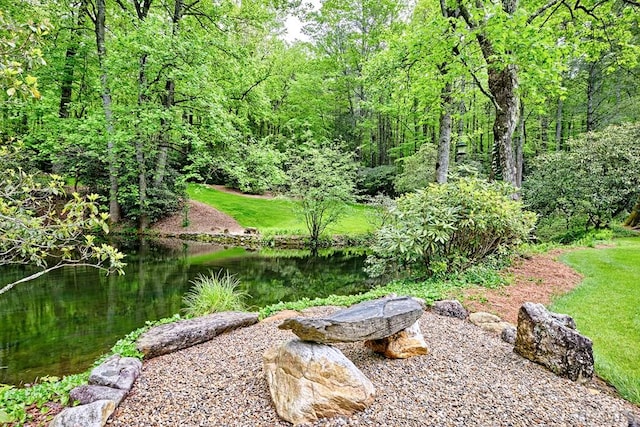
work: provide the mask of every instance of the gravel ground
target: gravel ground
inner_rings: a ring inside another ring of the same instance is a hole
[[[516,355],[511,346],[467,322],[443,317],[427,312],[419,321],[430,351],[429,355],[403,360],[388,360],[372,353],[360,343],[335,345],[376,385],[377,393],[374,403],[367,409],[351,417],[319,420],[314,426],[560,426],[628,427],[625,412],[640,416],[640,409],[591,385],[584,386],[556,376],[539,366]],[[287,426],[291,425],[279,419],[271,403],[262,367],[262,355],[266,349],[292,338],[292,332],[277,330],[278,321],[265,321],[256,325],[219,336],[209,342],[145,362],[142,374],[130,394],[115,412],[108,424],[112,426]],[[327,314],[332,308],[310,310],[313,315]]]

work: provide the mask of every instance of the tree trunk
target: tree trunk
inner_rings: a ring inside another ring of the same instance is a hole
[[[69,109],[69,105],[72,99],[75,64],[75,55],[76,57],[78,47],[79,29],[84,26],[84,3],[80,3],[78,10],[77,24],[75,29],[71,30],[71,39],[65,53],[65,59],[63,71],[63,75],[61,79],[61,91],[59,109],[59,118],[68,118],[70,114]]]
[[[595,116],[594,95],[595,97],[597,78],[597,63],[589,63],[588,66],[587,89],[586,122],[586,131],[589,132],[595,130],[596,125]]]
[[[519,112],[519,100],[516,92],[518,85],[518,80],[516,67],[510,64],[500,70],[495,70],[495,64],[490,63],[488,70],[488,81],[489,89],[494,98],[497,105],[495,121],[493,126],[494,140],[499,158],[499,165],[503,180],[512,184],[517,187],[517,172],[516,161],[513,148],[513,135],[518,122]]]
[[[555,131],[556,151],[562,151],[562,134],[563,128],[562,124],[563,118],[563,101],[561,97],[559,97],[558,100],[556,114],[556,126]]]
[[[524,103],[520,103],[520,116],[518,128],[519,131],[515,146],[516,170],[516,187],[521,189],[522,183],[523,172],[524,166],[524,156],[523,154],[524,150],[524,146],[526,142],[526,132],[524,112]]]
[[[140,214],[139,212],[138,227],[141,232],[149,227],[149,218],[147,210],[147,189],[146,166],[144,152],[144,141],[142,136],[138,134],[135,144],[136,159],[138,166],[139,201],[138,199]],[[140,58],[139,63],[138,92],[138,106],[142,109],[148,100],[147,89],[147,81],[146,70],[147,54],[143,54]]]
[[[624,225],[634,228],[639,227],[640,225],[640,198],[633,208],[631,213],[627,219],[625,221]]]
[[[72,99],[72,93],[74,77],[74,65],[77,45],[73,44],[69,46],[68,45],[65,56],[65,62],[63,72],[63,76],[61,80],[61,92],[59,110],[59,118],[69,118],[69,105]]]
[[[451,94],[452,90],[452,84],[447,82],[441,91],[441,106],[440,121],[436,170],[436,180],[439,184],[446,183],[448,173],[450,158],[450,150],[452,127],[452,119],[451,110],[452,98]]]
[[[110,219],[114,224],[120,221],[120,209],[117,198],[118,194],[118,181],[113,124],[112,104],[106,64],[105,30],[106,8],[105,0],[96,0],[96,13],[95,28],[97,51],[99,63],[102,94],[102,103],[105,116],[107,144],[107,159],[109,171],[110,190],[109,193],[109,209]]]
[[[159,152],[156,160],[156,164],[154,180],[154,187],[159,188],[163,182],[166,172],[169,144],[170,127],[165,119],[162,119]],[[172,79],[168,79],[165,85],[165,91],[163,103],[166,110],[169,111],[173,106],[175,102],[175,81]],[[183,0],[175,0],[174,11],[172,18],[173,27],[172,30],[172,35],[175,39],[179,32],[180,23],[183,13]]]

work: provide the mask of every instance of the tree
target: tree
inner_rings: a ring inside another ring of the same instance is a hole
[[[312,250],[317,251],[321,235],[329,225],[337,221],[347,207],[347,204],[355,200],[355,177],[357,168],[352,156],[332,147],[324,146],[308,148],[291,158],[288,173],[290,184],[289,195],[299,201],[300,213],[304,218],[309,233]]]
[[[111,271],[122,271],[124,255],[111,246],[96,243],[95,231],[108,233],[107,214],[100,214],[97,205],[97,195],[89,195],[85,199],[74,193],[71,199],[65,202],[64,182],[60,176],[26,172],[20,166],[27,163],[21,146],[17,140],[0,141],[0,167],[3,171],[0,185],[0,265],[19,264],[29,264],[38,266],[43,270],[0,288],[1,295],[16,285],[36,278],[53,270],[72,265],[87,265]],[[30,23],[25,26],[5,20],[0,12],[0,22],[3,30],[0,34],[0,44],[2,51],[0,69],[6,73],[0,81],[0,90],[11,97],[21,93],[39,98],[36,78],[28,75],[21,80],[22,74],[38,63],[43,63],[41,52],[34,46],[47,27],[43,24]]]
[[[524,186],[524,195],[531,208],[547,218],[556,215],[564,217],[568,229],[573,221],[582,220],[586,228],[602,228],[607,226],[612,220],[625,212],[629,212],[640,195],[640,157],[630,142],[640,139],[640,125],[636,124],[630,125],[610,126],[602,131],[585,134],[568,142],[571,151],[544,154],[537,159],[535,167]]]

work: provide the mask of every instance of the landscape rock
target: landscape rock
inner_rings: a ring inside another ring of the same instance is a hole
[[[469,315],[469,321],[473,324],[477,326],[486,331],[497,334],[501,334],[505,328],[514,327],[509,322],[505,322],[499,317],[495,315],[489,313],[483,312],[476,312]]]
[[[504,328],[501,333],[501,339],[506,342],[513,345],[515,342],[517,332],[517,328],[513,325],[509,325],[509,326]]]
[[[392,297],[363,302],[337,312],[328,317],[320,318],[314,318],[298,317],[285,320],[278,328],[283,329],[289,329],[303,340],[322,343],[341,342],[351,342],[381,339],[392,335],[414,324],[423,315],[423,308],[419,301],[410,297]]]
[[[628,421],[628,427],[640,427],[640,419],[630,412],[625,412],[624,414]]]
[[[339,350],[331,346],[294,339],[266,351],[263,356],[265,373],[273,403],[279,416],[295,425],[314,421],[323,418],[343,415],[348,416],[359,410],[363,410],[373,402],[375,395],[375,389],[373,385],[352,362],[345,357]]]
[[[137,341],[136,346],[138,350],[144,354],[145,358],[152,358],[157,356],[174,352],[209,340],[222,333],[241,327],[249,326],[258,322],[258,314],[243,312],[224,312],[157,326],[152,328],[141,336]]]
[[[127,390],[123,390],[106,386],[96,385],[82,385],[71,390],[70,395],[71,401],[78,401],[82,406],[100,400],[109,400],[113,401],[116,407],[118,406],[127,393]]]
[[[130,357],[122,358],[119,354],[114,354],[97,367],[92,370],[89,379],[89,385],[99,385],[129,391],[142,370],[142,362],[136,358]]]
[[[465,319],[469,316],[468,312],[458,300],[443,300],[439,301],[436,301],[432,307],[432,311],[436,314],[443,316],[452,317],[461,319]]]
[[[383,355],[388,358],[397,359],[402,359],[420,355],[426,355],[428,350],[418,322],[411,326],[388,337],[377,340],[373,340],[365,341],[365,346],[371,349],[375,352]]]
[[[112,400],[99,400],[90,404],[67,408],[58,414],[49,425],[49,427],[101,427],[105,425],[109,417],[113,412],[116,406]]]
[[[593,377],[594,363],[592,347],[592,341],[580,334],[571,326],[575,326],[573,319],[569,320],[566,315],[558,315],[550,312],[541,304],[527,302],[519,309],[517,333],[514,351],[524,357],[546,367],[558,375],[580,382],[587,382]]]

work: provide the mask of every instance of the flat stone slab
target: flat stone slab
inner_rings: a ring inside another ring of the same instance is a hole
[[[278,328],[283,329],[289,329],[302,340],[321,343],[342,342],[352,342],[383,339],[411,326],[423,315],[423,304],[417,299],[404,296],[387,298],[363,302],[337,312],[328,317],[320,318],[313,318],[297,317],[285,320]]]
[[[118,354],[114,354],[103,362],[103,363],[92,370],[89,379],[89,384],[109,387],[122,390],[129,391],[142,370],[142,363],[139,359],[131,357],[122,357]]]
[[[258,314],[245,312],[222,312],[200,317],[157,326],[152,328],[141,336],[136,343],[137,350],[144,354],[144,358],[151,358],[170,353],[210,340],[216,336],[228,331],[243,327],[252,325],[258,322]]]
[[[82,385],[71,390],[70,395],[71,400],[79,402],[80,405],[85,405],[100,400],[109,400],[113,401],[116,407],[117,407],[127,394],[127,390],[124,390],[110,387],[97,385]]]

